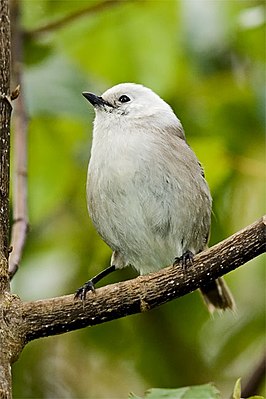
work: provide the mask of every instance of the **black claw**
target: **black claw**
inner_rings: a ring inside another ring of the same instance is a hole
[[[77,299],[81,299],[83,302],[86,298],[86,294],[90,291],[95,292],[95,287],[94,285],[100,281],[103,278],[109,274],[115,271],[116,269],[115,265],[111,265],[92,278],[88,281],[81,287],[75,292],[74,298]]]
[[[75,292],[74,299],[81,299],[83,302],[86,298],[86,293],[90,291],[95,292],[95,288],[93,283],[92,280],[90,280],[87,282]]]
[[[191,251],[187,250],[181,257],[176,257],[174,261],[174,266],[179,265],[181,264],[182,268],[184,271],[188,269],[188,267],[192,266],[193,262],[194,255]]]

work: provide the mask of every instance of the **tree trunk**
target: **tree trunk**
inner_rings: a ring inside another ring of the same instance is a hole
[[[0,74],[0,398],[11,398],[11,359],[8,344],[7,346],[8,328],[8,317],[5,313],[6,303],[9,293],[8,259],[9,247],[8,249],[9,225],[9,174],[10,140],[10,120],[12,107],[10,97],[10,59],[11,55],[10,34],[10,25],[8,5],[8,0],[1,0],[0,5]]]

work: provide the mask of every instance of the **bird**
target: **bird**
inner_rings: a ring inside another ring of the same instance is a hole
[[[132,83],[120,83],[108,89],[100,96],[90,92],[82,92],[83,96],[88,100],[95,110],[95,118],[93,124],[93,134],[86,189],[88,210],[93,223],[100,236],[113,251],[110,266],[92,278],[76,291],[75,298],[85,300],[87,292],[95,290],[95,286],[102,278],[118,269],[131,266],[141,275],[155,272],[171,264],[181,264],[184,270],[193,264],[193,256],[207,248],[210,233],[212,206],[212,199],[202,166],[187,141],[183,127],[170,105],[152,90],[140,84]],[[215,309],[234,309],[234,299],[222,277],[204,284],[200,289],[207,306],[211,312]]]

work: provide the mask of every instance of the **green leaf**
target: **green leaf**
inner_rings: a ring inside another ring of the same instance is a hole
[[[202,385],[187,387],[175,389],[167,389],[153,388],[147,391],[143,399],[220,399],[220,393],[213,384],[206,384]],[[130,394],[129,399],[140,399],[139,397],[134,395],[135,394]]]
[[[234,387],[233,395],[233,399],[241,399],[241,378],[238,378]]]
[[[246,399],[265,399],[265,397],[257,395],[253,396]]]
[[[234,399],[241,399],[241,378],[238,378],[234,387],[234,389],[232,397]],[[253,396],[246,399],[266,399],[261,396],[257,395]]]
[[[135,394],[131,392],[129,395],[128,399],[143,399],[139,396],[136,396]]]

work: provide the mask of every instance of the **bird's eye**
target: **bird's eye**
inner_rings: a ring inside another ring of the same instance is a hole
[[[119,102],[124,103],[131,101],[130,100],[130,98],[126,95],[121,95],[119,98]]]

